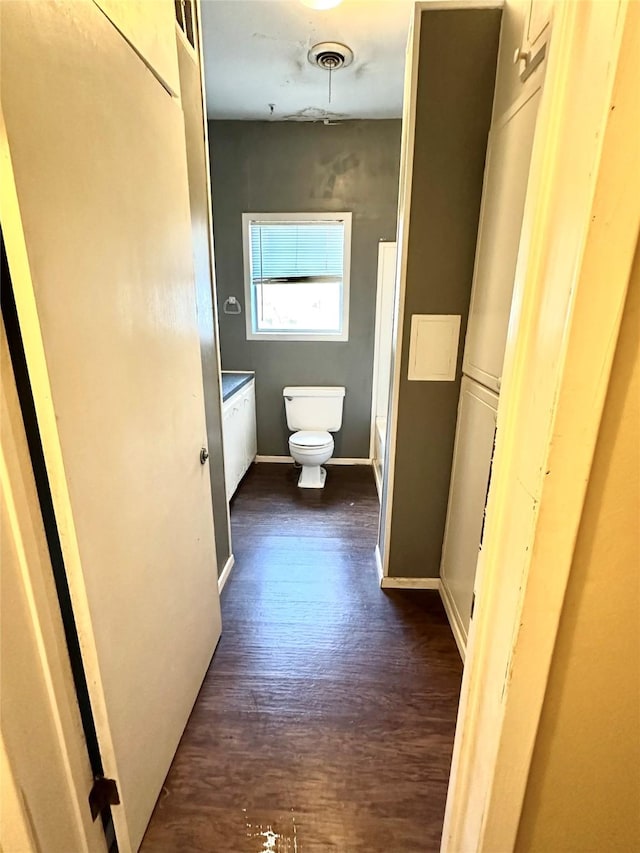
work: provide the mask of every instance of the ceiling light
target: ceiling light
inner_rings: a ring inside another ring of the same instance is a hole
[[[312,9],[317,10],[326,10],[338,6],[343,0],[299,0],[302,4]]]

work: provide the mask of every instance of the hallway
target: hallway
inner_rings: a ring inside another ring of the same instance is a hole
[[[232,503],[232,531],[236,564],[222,596],[223,634],[143,842],[142,851],[211,851],[217,853],[325,853],[424,853],[439,849],[462,666],[439,596],[435,591],[381,591],[377,584],[374,551],[379,509],[371,468],[331,467],[324,491],[296,489],[297,473],[289,465],[260,463],[251,468]]]

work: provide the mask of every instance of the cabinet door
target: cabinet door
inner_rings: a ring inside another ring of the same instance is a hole
[[[469,625],[476,567],[481,535],[494,440],[497,396],[478,384],[464,377],[462,381],[456,438],[441,570],[445,595],[453,612],[454,622],[465,644]]]
[[[241,431],[240,402],[237,396],[226,402],[223,412],[223,432],[225,480],[227,500],[231,499],[239,482],[243,460],[243,444]]]
[[[232,409],[229,405],[225,404],[223,408],[222,419],[223,451],[226,496],[228,501],[231,497],[232,493],[231,489],[233,476],[232,475],[232,467],[233,463],[231,451],[231,427]]]
[[[529,99],[491,131],[474,278],[464,356],[463,372],[494,390],[499,390],[507,336],[517,258],[537,112],[541,93],[539,88]]]
[[[255,383],[251,382],[244,393],[243,406],[243,431],[245,454],[244,453],[245,463],[243,473],[244,474],[255,458],[257,451],[256,420],[255,393]]]

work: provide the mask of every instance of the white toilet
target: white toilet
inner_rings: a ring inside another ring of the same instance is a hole
[[[289,439],[290,456],[303,467],[297,486],[304,488],[323,488],[326,477],[326,470],[320,467],[331,458],[334,450],[334,440],[330,433],[338,431],[342,424],[343,406],[345,387],[320,387],[305,386],[301,387],[284,387],[283,392],[288,429],[295,430]]]

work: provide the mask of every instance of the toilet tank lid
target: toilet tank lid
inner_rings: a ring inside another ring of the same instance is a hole
[[[338,386],[288,386],[283,389],[283,397],[345,397],[345,388]]]

